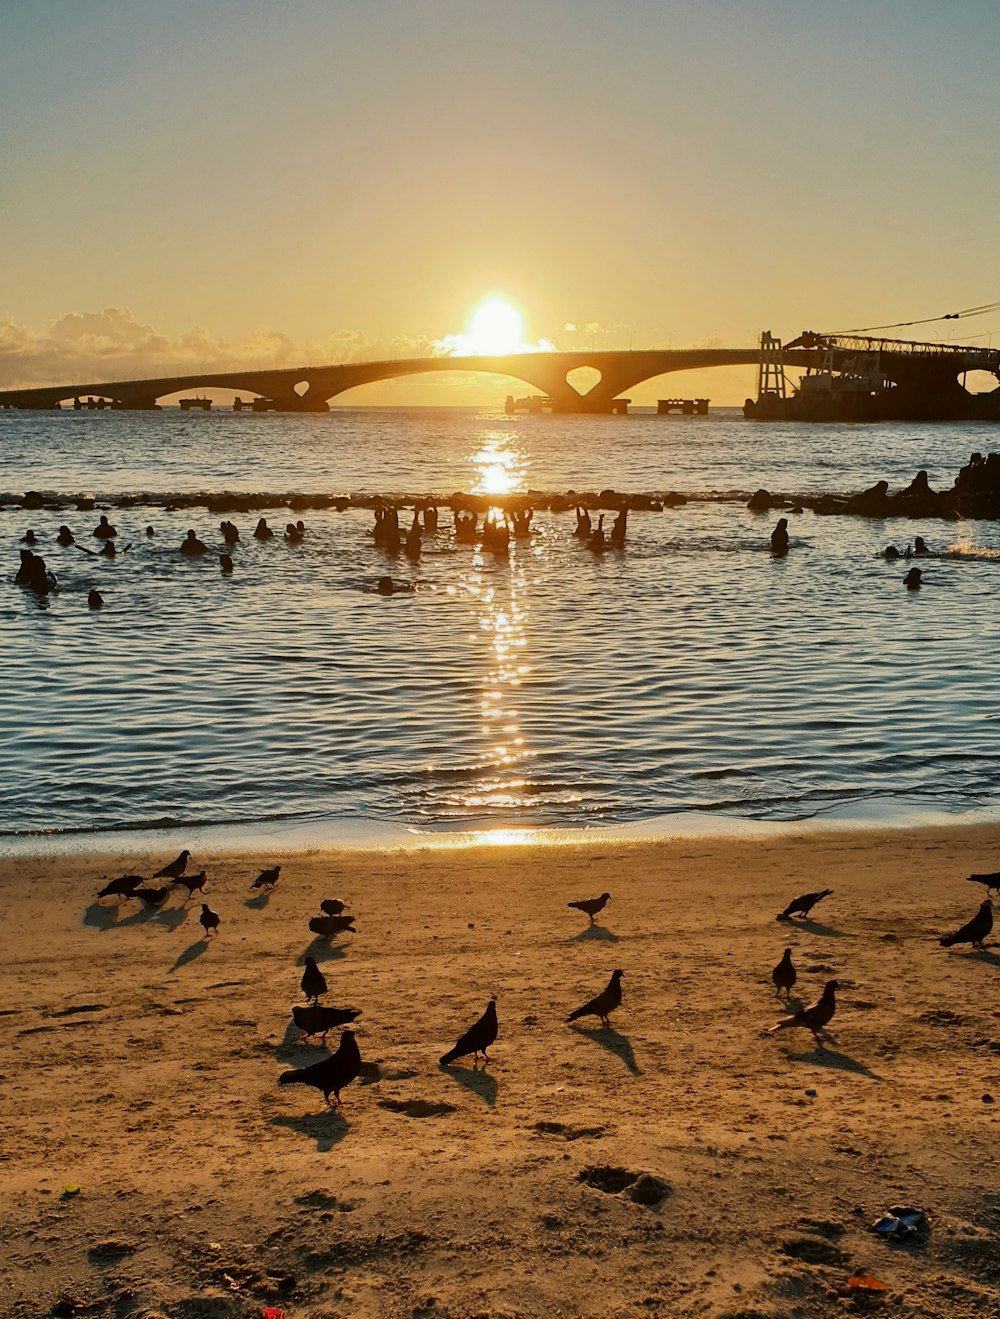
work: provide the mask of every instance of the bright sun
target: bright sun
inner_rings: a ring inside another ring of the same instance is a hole
[[[493,297],[481,304],[473,313],[470,321],[468,339],[471,352],[481,355],[496,355],[515,352],[521,349],[523,338],[523,328],[522,317],[515,307],[501,298]]]

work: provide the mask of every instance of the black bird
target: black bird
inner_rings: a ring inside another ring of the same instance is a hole
[[[138,888],[134,889],[130,896],[140,899],[147,907],[162,905],[170,893],[170,887],[163,887],[161,888]]]
[[[337,916],[322,916],[310,918],[309,923],[309,930],[329,941],[337,934],[343,931],[357,933],[353,923],[356,918],[347,914]]]
[[[166,877],[176,878],[184,874],[190,855],[189,850],[185,849],[179,855],[176,859],[155,873],[152,878]]]
[[[306,1006],[296,1005],[292,1006],[292,1015],[295,1026],[304,1032],[306,1038],[320,1034],[325,1040],[328,1030],[351,1024],[360,1014],[360,1010],[352,1008],[338,1008],[317,1004],[311,1004]]]
[[[323,900],[319,905],[322,911],[328,915],[333,916],[340,915],[346,907],[346,903],[340,900],[334,899]]]
[[[787,998],[796,982],[797,974],[791,959],[792,950],[789,946],[785,950],[781,960],[772,971],[771,978],[776,988],[776,996],[780,996],[783,991]]]
[[[300,986],[306,998],[316,1003],[320,997],[327,992],[327,982],[323,974],[319,969],[314,958],[307,955],[304,960],[305,964]]]
[[[496,1040],[498,1029],[495,998],[491,998],[483,1014],[478,1021],[461,1036],[454,1047],[440,1058],[440,1065],[446,1066],[467,1055],[474,1054],[476,1060],[481,1052],[485,1061],[489,1061],[487,1050]]]
[[[955,933],[939,939],[941,946],[948,947],[961,943],[970,943],[973,948],[982,949],[986,938],[993,930],[993,904],[987,897],[980,906],[978,913]]]
[[[97,895],[98,900],[107,896],[132,897],[138,887],[145,882],[142,876],[135,875],[125,875],[109,882]]]
[[[768,1034],[784,1028],[798,1026],[806,1027],[812,1032],[820,1048],[823,1048],[821,1033],[832,1018],[836,1009],[835,992],[840,986],[835,979],[827,982],[820,998],[814,1003],[800,1009],[790,1016],[783,1019],[770,1028]]]
[[[261,889],[266,887],[273,890],[279,878],[281,867],[280,865],[272,868],[263,870],[253,882],[250,887],[253,889]]]
[[[832,888],[826,890],[801,895],[790,902],[783,912],[776,917],[777,920],[789,919],[794,915],[801,915],[807,917],[812,908],[821,900],[833,892]]]
[[[220,916],[206,904],[202,903],[199,919],[205,931],[206,936],[217,932],[220,922]]]
[[[1000,893],[1000,872],[973,874],[967,877],[968,881],[981,883],[985,885],[987,894],[995,889]]]
[[[337,1053],[309,1066],[284,1072],[278,1078],[279,1084],[303,1084],[312,1086],[322,1091],[329,1107],[331,1093],[335,1095],[336,1105],[340,1105],[340,1091],[358,1076],[361,1068],[361,1058],[353,1030],[347,1029],[343,1031]]]
[[[621,984],[622,970],[618,969],[613,972],[607,987],[598,995],[567,1016],[568,1022],[590,1015],[598,1015],[604,1028],[610,1028],[609,1014],[620,1006],[622,999]]]
[[[173,886],[182,886],[186,888],[188,892],[188,901],[196,891],[204,894],[204,888],[206,877],[206,872],[203,868],[198,874],[181,876],[172,880],[171,882]]]
[[[598,898],[576,901],[568,903],[568,907],[580,910],[589,916],[591,926],[595,923],[594,919],[597,913],[602,911],[611,896],[606,892],[601,894]]]

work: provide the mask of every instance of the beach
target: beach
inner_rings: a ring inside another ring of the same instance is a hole
[[[867,1274],[887,1284],[885,1308],[894,1315],[957,1317],[994,1312],[1000,1292],[1000,1013],[996,992],[1000,953],[940,948],[937,939],[972,917],[985,893],[965,875],[997,869],[1000,827],[987,825],[531,846],[196,854],[221,930],[206,940],[182,888],[159,910],[94,898],[106,880],[129,871],[149,875],[170,856],[43,856],[0,861],[2,1112],[0,1311],[18,1316],[70,1313],[140,1317],[251,1316],[276,1306],[287,1316],[707,1316],[711,1319],[775,1319],[878,1307],[883,1293],[847,1292],[847,1278]],[[332,1113],[314,1088],[276,1085],[280,1073],[326,1056],[319,1042],[302,1043],[290,1019],[306,951],[313,951],[330,985],[326,1003],[355,1007],[364,1072]],[[842,986],[825,1053],[805,1029],[765,1033],[783,1014],[769,975],[787,945],[799,972],[792,1002],[811,1003],[831,978]],[[496,995],[500,1030],[487,1067],[437,1062]],[[623,969],[623,1002],[605,1031],[595,1017],[570,1025],[566,1015],[604,987],[613,969]],[[358,931],[316,944],[306,925],[324,898],[344,899]],[[928,1225],[902,1241],[880,1239],[869,1225],[895,1205],[923,1209]],[[832,888],[808,921],[774,921],[796,894]],[[566,903],[608,891],[612,897],[594,925]],[[260,868],[282,865],[273,894],[250,890]]]

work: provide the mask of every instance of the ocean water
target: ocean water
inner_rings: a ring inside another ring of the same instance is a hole
[[[3,681],[0,702],[0,848],[137,831],[228,830],[228,837],[392,838],[416,833],[663,826],[689,819],[762,822],[981,815],[1000,808],[998,678],[1000,524],[790,516],[791,553],[775,560],[767,548],[776,514],[749,512],[745,497],[760,485],[779,492],[851,492],[885,478],[895,490],[926,467],[932,486],[948,487],[971,451],[1000,447],[990,425],[844,427],[754,424],[724,409],[707,418],[508,417],[469,410],[360,410],[302,417],[163,413],[0,413]],[[661,512],[632,512],[626,549],[594,555],[573,536],[573,513],[536,512],[533,535],[502,556],[454,543],[447,509],[415,564],[373,545],[369,510],[266,511],[278,533],[291,516],[307,522],[301,545],[252,540],[256,515],[231,514],[242,533],[231,578],[220,574],[218,519],[202,508],[170,510],[171,496],[203,491],[412,495],[606,490],[686,493],[688,504]],[[21,537],[32,526],[61,590],[42,601],[13,584]],[[87,554],[102,503],[140,494],[153,502],[108,510],[128,553],[110,562]],[[918,533],[932,546],[921,591],[903,588],[904,565],[884,561],[885,544],[904,546]],[[93,494],[99,511],[23,511],[15,500],[29,488],[62,498]],[[383,573],[416,583],[415,592],[384,599],[370,588]],[[196,561],[176,552],[189,526],[215,551]],[[61,521],[72,526],[80,545],[63,549],[53,539]],[[102,611],[86,607],[91,586],[106,598]]]

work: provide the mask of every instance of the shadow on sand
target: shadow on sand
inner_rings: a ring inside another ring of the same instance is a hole
[[[297,965],[304,965],[305,957],[310,955],[317,963],[341,959],[346,956],[346,948],[328,943],[326,939],[318,935],[302,952],[297,959]]]
[[[821,923],[808,918],[803,918],[799,920],[789,920],[789,923],[798,928],[811,934],[827,937],[843,937],[843,932]]]
[[[618,943],[620,938],[607,928],[597,924],[587,927],[573,938],[575,942],[586,941],[593,941],[613,943]]]
[[[1000,954],[990,949],[984,949],[982,950],[973,950],[967,955],[971,960],[975,960],[993,966],[1000,966]]]
[[[486,1071],[486,1062],[481,1067],[471,1066],[440,1065],[440,1070],[452,1080],[482,1098],[487,1105],[491,1107],[495,1105],[498,1088],[498,1081]]]
[[[288,1128],[301,1134],[315,1139],[317,1152],[327,1152],[348,1135],[350,1128],[350,1124],[339,1110],[330,1109],[319,1113],[297,1116],[278,1116],[270,1119],[271,1125]]]
[[[170,970],[175,971],[197,959],[207,950],[209,943],[207,939],[201,938],[180,953]]]
[[[184,924],[189,913],[189,908],[183,907],[165,909],[161,908],[156,909],[155,917],[156,923],[172,931]]]
[[[597,1043],[620,1058],[633,1075],[642,1075],[641,1069],[637,1065],[632,1046],[628,1038],[613,1028],[606,1029],[602,1027],[585,1027],[574,1024],[572,1028],[579,1034]]]
[[[105,906],[96,900],[85,909],[82,919],[84,925],[103,931],[114,927],[118,922],[120,903],[113,906]]]
[[[827,1047],[820,1050],[817,1044],[815,1048],[795,1052],[786,1050],[786,1057],[791,1061],[826,1067],[836,1070],[855,1074],[880,1081],[885,1079],[871,1070],[868,1066],[844,1053]]]
[[[271,895],[271,891],[262,891],[254,896],[246,899],[244,905],[248,908],[254,910],[262,910],[267,907]]]

